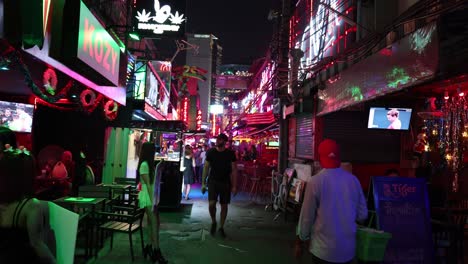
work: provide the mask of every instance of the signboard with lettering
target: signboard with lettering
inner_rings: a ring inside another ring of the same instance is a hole
[[[118,86],[119,76],[120,54],[120,50],[119,46],[110,35],[89,10],[83,2],[81,2],[80,10],[79,31],[77,55],[78,58],[94,69],[114,84]]]
[[[61,20],[63,25],[52,25],[59,30],[55,30],[49,55],[99,85],[106,86],[118,86],[125,82],[126,74],[127,60],[123,58],[119,45],[117,43],[94,16],[82,1],[66,1],[63,7],[63,12],[59,14],[60,17],[53,23],[60,23]]]
[[[388,243],[385,255],[384,263],[423,263],[428,264],[432,263],[433,257],[433,250],[431,230],[429,201],[428,200],[427,186],[425,180],[420,178],[388,177],[372,177],[373,196],[377,215],[377,222],[378,228],[392,234],[392,238]]]
[[[138,33],[144,36],[155,37],[183,37],[185,33],[186,16],[185,18],[186,4],[186,0],[134,0],[133,3],[133,25],[134,29],[138,31]]]

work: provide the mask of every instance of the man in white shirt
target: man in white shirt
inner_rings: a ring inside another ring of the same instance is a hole
[[[395,109],[392,109],[387,112],[387,118],[390,122],[390,124],[388,127],[388,129],[401,129],[401,125],[402,126],[400,119],[399,121],[399,111]]]
[[[339,147],[335,141],[327,139],[320,144],[318,151],[320,164],[323,169],[318,174],[311,177],[307,184],[297,229],[298,240],[296,241],[295,252],[297,257],[302,254],[302,249],[303,241],[306,241],[313,256],[313,263],[349,263],[355,258],[356,237],[357,221],[362,221],[366,219],[368,212],[365,198],[360,183],[356,177],[350,173],[340,168],[341,161]]]

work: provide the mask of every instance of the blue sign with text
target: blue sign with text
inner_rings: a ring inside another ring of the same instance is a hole
[[[372,177],[373,196],[376,210],[378,228],[392,234],[392,238],[388,243],[385,255],[384,263],[398,263],[413,264],[420,263],[429,264],[433,263],[433,248],[431,231],[430,210],[426,183],[424,179],[418,178],[390,177]]]

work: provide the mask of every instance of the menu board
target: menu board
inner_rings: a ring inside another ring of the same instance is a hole
[[[426,183],[424,179],[418,178],[390,177],[372,177],[372,183],[374,200],[377,216],[377,224],[378,228],[392,234],[392,239],[388,242],[385,256],[384,263],[401,263],[410,264],[421,263],[428,264],[433,263],[433,253],[428,196]]]

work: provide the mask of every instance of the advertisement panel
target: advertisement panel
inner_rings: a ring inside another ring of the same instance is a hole
[[[125,105],[126,101],[126,94],[125,79],[127,63],[126,55],[122,54],[119,47],[93,15],[82,1],[44,0],[43,8],[41,8],[42,19],[40,24],[44,31],[44,40],[41,46],[30,47],[23,45],[25,51],[48,65],[72,78],[78,82],[114,100],[120,104]],[[28,16],[28,13],[23,14],[19,16]],[[80,35],[83,39],[79,41]],[[77,55],[81,52],[80,57]]]
[[[326,87],[323,91],[319,91],[319,103],[318,107],[319,115],[323,115],[329,113],[357,104],[422,83],[433,78],[437,71],[439,55],[439,45],[437,33],[437,23],[431,23],[417,30],[411,34],[361,61],[355,64],[349,69],[335,76],[333,80],[330,80],[325,83]]]
[[[291,32],[289,45],[292,50],[300,50],[301,52],[296,54],[304,54],[299,58],[299,69],[301,74],[306,74],[308,79],[311,75],[310,69],[323,60],[346,50],[347,46],[354,42],[355,34],[357,28],[354,22],[355,18],[356,9],[354,5],[354,1],[346,0],[328,0],[318,1],[307,0],[303,1],[299,1],[298,5],[290,21]]]
[[[152,61],[148,63],[147,71],[145,95],[145,103],[165,117],[167,117],[168,113],[169,106],[170,92],[171,70],[171,63],[163,61]]]
[[[89,10],[82,1],[80,7],[79,30],[77,56],[79,59],[98,72],[103,76],[117,86],[119,82],[120,49],[119,46],[110,35]]]
[[[186,17],[186,0],[133,0],[133,28],[142,36],[159,38],[166,37],[183,37],[185,33]]]

